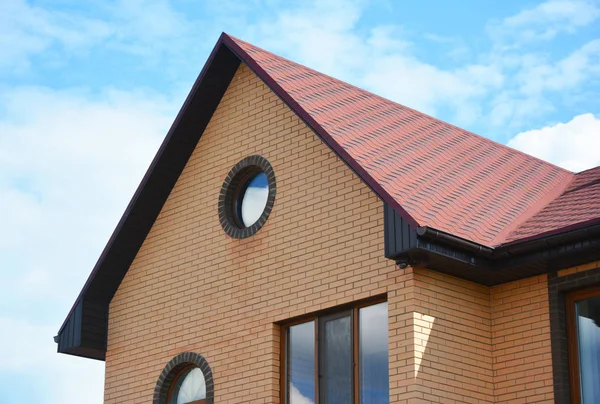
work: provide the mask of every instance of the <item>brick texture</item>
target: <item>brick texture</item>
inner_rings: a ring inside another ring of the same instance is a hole
[[[495,388],[495,403],[554,403],[552,368],[552,358],[547,275],[543,275],[501,285],[491,288],[490,298],[492,313],[492,331],[493,365]]]
[[[589,263],[570,268],[557,271],[557,275],[558,277],[562,277],[594,269],[600,268],[600,261],[597,261]]]
[[[105,403],[151,403],[155,384],[164,366],[176,355],[184,351],[198,352],[207,360],[213,371],[216,403],[279,403],[279,328],[274,322],[371,296],[388,293],[391,354],[397,358],[405,354],[403,329],[408,316],[404,307],[404,273],[383,255],[383,204],[373,193],[247,67],[241,65],[189,161],[111,303],[110,309],[105,391]],[[270,160],[277,178],[277,195],[273,210],[263,229],[248,239],[232,239],[224,233],[217,216],[217,200],[224,178],[234,164],[250,154],[259,154]],[[402,394],[399,382],[409,361],[393,360],[390,366],[393,394]]]
[[[414,290],[415,302],[414,313],[415,372],[413,384],[409,387],[414,391],[415,402],[472,403],[493,403],[493,387],[490,304],[489,288],[432,271],[423,269],[416,269],[414,276]]]
[[[566,295],[574,291],[600,285],[600,263],[599,261],[557,271],[557,273],[549,274],[548,279],[551,332],[554,388],[555,404],[566,404],[571,402],[570,370],[569,365],[566,319]]]
[[[383,204],[300,119],[245,66],[241,65],[204,133],[110,305],[105,391],[105,403],[151,403],[155,385],[166,363],[182,352],[196,352],[206,359],[212,370],[216,403],[279,403],[280,321],[372,296],[388,294],[390,398],[392,403],[541,403],[553,401],[552,365],[547,277],[541,276],[489,288],[421,268],[400,269],[383,256]],[[270,161],[277,179],[277,194],[274,207],[264,226],[254,236],[244,239],[232,239],[223,232],[217,213],[217,199],[225,177],[236,162],[251,154],[260,154]]]

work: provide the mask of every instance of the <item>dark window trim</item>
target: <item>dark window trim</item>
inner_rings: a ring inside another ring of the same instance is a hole
[[[193,369],[198,367],[193,364],[189,364],[179,371],[175,376],[171,382],[168,391],[166,403],[169,404],[171,401],[174,387],[175,387],[181,377],[185,375],[187,370]],[[206,404],[206,398],[204,399],[195,400],[190,402],[186,402],[185,404]]]
[[[350,342],[352,359],[350,372],[352,376],[351,387],[351,399],[353,403],[357,403],[356,386],[359,382],[355,380],[356,374],[356,366],[357,358],[355,354],[357,350],[358,339],[355,339],[355,332],[354,328],[356,324],[355,318],[357,318],[357,307],[338,311],[321,316],[316,319],[318,324],[316,327],[318,346],[325,347],[325,335],[324,331],[326,322],[342,318],[349,317],[350,321],[351,333]],[[320,388],[316,390],[319,397],[318,401],[325,403],[324,397],[326,386],[325,379],[321,377],[325,370],[326,354],[325,349],[321,349],[316,356],[317,360],[317,379],[324,382],[318,384]],[[323,332],[319,331],[323,328]]]
[[[187,369],[191,367],[197,367],[203,372],[206,385],[206,395],[205,404],[214,404],[214,383],[212,375],[212,371],[207,361],[199,354],[192,352],[184,352],[171,359],[163,369],[156,384],[153,397],[153,404],[167,404],[174,384],[178,377]],[[199,403],[204,402],[201,399]]]
[[[353,360],[352,364],[353,386],[352,392],[354,404],[359,404],[360,399],[359,350],[359,317],[358,312],[362,308],[387,302],[387,295],[379,295],[319,311],[315,313],[299,316],[283,322],[277,323],[281,326],[280,339],[280,402],[283,404],[288,404],[287,378],[288,380],[288,330],[292,326],[314,321],[315,339],[315,363],[316,367],[315,376],[315,404],[319,404],[322,400],[322,393],[319,384],[319,374],[321,374],[319,345],[323,343],[320,334],[319,329],[323,322],[337,317],[350,316],[352,331],[352,350]]]
[[[600,268],[596,268],[560,277],[555,272],[548,275],[548,284],[551,336],[552,363],[553,371],[554,395],[556,404],[570,404],[572,397],[571,378],[569,352],[569,342],[567,326],[567,295],[574,292],[600,286]]]
[[[276,194],[276,180],[274,171],[268,160],[262,156],[258,155],[251,155],[236,163],[228,174],[225,179],[220,192],[218,202],[218,214],[220,222],[225,232],[233,238],[241,239],[249,237],[255,234],[264,225],[270,214],[273,208]],[[266,205],[264,211],[256,222],[250,226],[244,226],[241,217],[241,208],[239,198],[243,196],[248,185],[253,176],[260,172],[265,172],[268,183],[268,196]]]
[[[580,378],[579,349],[577,331],[577,320],[575,310],[575,304],[579,301],[594,297],[600,297],[600,285],[588,288],[574,291],[566,295],[566,307],[567,337],[569,361],[570,370],[571,402],[575,404],[581,403]]]

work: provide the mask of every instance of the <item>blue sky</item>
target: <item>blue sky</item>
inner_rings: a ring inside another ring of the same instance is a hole
[[[600,2],[596,0],[483,2],[479,1],[278,1],[184,0],[173,2],[162,0],[77,1],[73,0],[1,0],[0,5],[0,353],[0,402],[21,402],[22,396],[39,403],[102,403],[103,363],[55,354],[53,339],[220,33],[224,31],[296,61],[508,145],[576,171],[600,165]]]

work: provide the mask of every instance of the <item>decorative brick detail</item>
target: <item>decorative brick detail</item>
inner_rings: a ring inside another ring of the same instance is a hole
[[[234,166],[227,176],[220,191],[218,203],[218,213],[221,224],[226,233],[232,237],[240,239],[249,237],[255,234],[265,223],[273,207],[276,194],[276,184],[274,171],[267,159],[259,155],[253,155],[243,159]],[[268,197],[266,206],[260,218],[252,225],[248,227],[239,225],[235,217],[235,204],[239,189],[250,175],[263,171],[266,174],[268,182]]]
[[[566,310],[565,297],[567,293],[580,289],[600,285],[600,270],[595,262],[597,268],[581,271],[577,271],[577,267],[567,270],[563,270],[548,276],[548,289],[550,309],[552,358],[555,395],[555,404],[566,404],[570,403],[570,382],[568,348],[566,324]]]
[[[206,360],[199,354],[191,352],[185,352],[176,356],[170,361],[166,365],[160,375],[156,384],[153,397],[153,404],[167,404],[168,395],[172,383],[180,372],[185,368],[192,365],[200,369],[203,373],[206,385],[206,404],[214,404],[214,386],[211,368]]]

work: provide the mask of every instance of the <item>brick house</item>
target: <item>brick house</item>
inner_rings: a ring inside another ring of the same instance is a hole
[[[442,403],[600,403],[600,167],[576,174],[392,102],[223,34],[220,38],[168,134],[55,339],[59,352],[106,361],[105,403]]]

